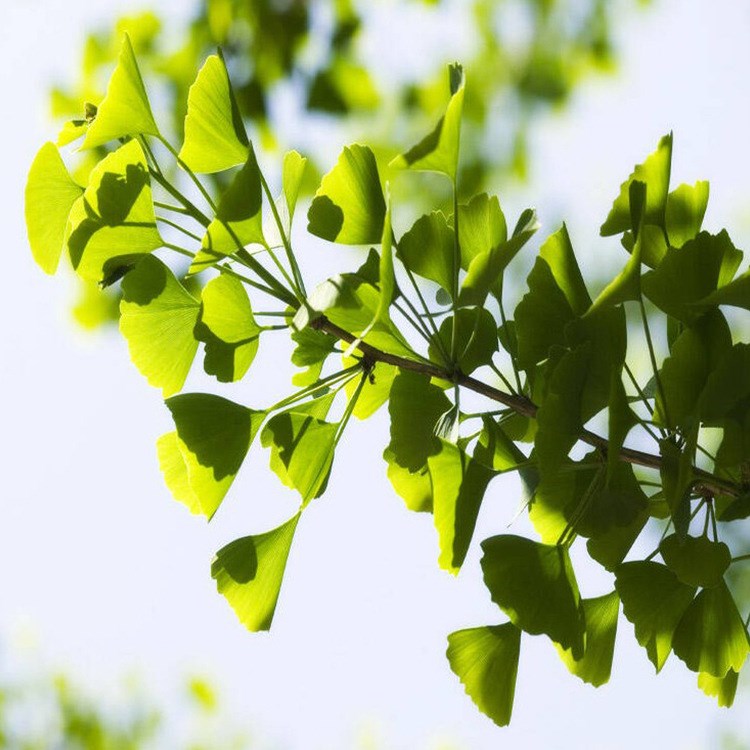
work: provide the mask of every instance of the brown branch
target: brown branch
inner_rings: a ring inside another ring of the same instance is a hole
[[[455,383],[510,408],[518,414],[533,419],[537,416],[538,407],[529,399],[522,395],[510,394],[458,371],[451,372],[431,362],[415,360],[385,352],[362,341],[358,341],[357,337],[329,321],[324,315],[309,322],[311,327],[328,333],[350,344],[357,341],[357,347],[369,361],[390,364],[400,368]],[[704,490],[714,495],[721,494],[737,497],[742,494],[744,488],[694,466],[693,471],[697,481],[696,490]],[[624,447],[619,452],[619,460],[638,466],[659,470],[662,465],[662,456]],[[608,438],[584,429],[578,436],[581,441],[600,450],[606,455],[608,448]]]

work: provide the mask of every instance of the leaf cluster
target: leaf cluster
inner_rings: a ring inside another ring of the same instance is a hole
[[[625,259],[621,271],[596,294],[585,281],[565,225],[543,241],[523,289],[506,289],[505,273],[540,227],[533,209],[508,222],[497,196],[481,193],[459,200],[461,131],[466,89],[462,67],[450,66],[448,102],[432,130],[385,166],[365,144],[348,145],[321,181],[307,212],[307,233],[332,244],[363,247],[360,265],[312,285],[302,268],[291,230],[307,160],[292,150],[282,159],[280,195],[273,194],[237,109],[237,97],[222,55],[209,56],[188,92],[183,143],[176,149],[156,125],[130,39],[126,37],[106,95],[79,133],[82,150],[109,145],[83,185],[70,176],[57,145],[44,144],[32,165],[26,191],[26,214],[32,253],[44,271],[54,272],[64,251],[81,278],[122,288],[120,328],[137,369],[164,395],[176,429],[158,439],[159,462],[169,490],[192,512],[210,519],[218,512],[254,443],[268,451],[270,470],[300,497],[297,511],[279,527],[242,536],[218,551],[210,569],[219,590],[248,630],[266,630],[272,622],[291,548],[309,505],[325,492],[350,417],[365,419],[387,404],[391,438],[383,453],[390,482],[410,509],[431,515],[436,531],[438,565],[456,575],[465,561],[485,498],[498,475],[517,472],[538,540],[504,533],[482,541],[482,572],[489,595],[508,621],[465,629],[449,635],[448,661],[477,706],[501,726],[510,722],[521,641],[534,635],[550,638],[571,673],[596,687],[609,680],[620,607],[658,672],[672,652],[698,675],[699,688],[731,705],[750,640],[726,571],[750,556],[731,551],[726,526],[750,515],[750,346],[725,316],[728,307],[750,310],[750,271],[739,272],[743,257],[727,234],[703,231],[708,184],[670,186],[673,137],[668,134],[622,184],[600,234],[620,237]],[[196,359],[222,384],[248,378],[257,352],[270,336],[288,336],[290,360],[301,369],[288,396],[275,403],[240,404],[216,394],[180,392]],[[452,195],[452,210],[427,212],[399,237],[395,232],[388,184],[416,170],[440,173]],[[569,551],[584,542],[589,559],[612,573],[612,590],[582,594]],[[168,158],[191,180],[198,197],[189,197],[161,165]],[[659,529],[663,538],[644,559],[637,551]],[[200,175],[222,173],[222,188],[205,182]],[[189,259],[188,268],[164,261],[176,257]]]

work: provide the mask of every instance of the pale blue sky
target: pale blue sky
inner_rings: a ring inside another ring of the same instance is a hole
[[[263,530],[288,517],[295,501],[266,469],[266,454],[254,450],[224,507],[209,528],[169,497],[156,465],[154,440],[171,426],[160,397],[128,362],[126,347],[118,335],[84,335],[69,322],[70,288],[62,279],[48,279],[31,263],[22,222],[22,194],[26,171],[37,148],[55,133],[45,117],[45,88],[53,79],[73,76],[85,30],[134,6],[119,0],[74,3],[51,0],[4,0],[0,47],[6,106],[1,126],[6,148],[4,191],[6,279],[1,300],[5,354],[0,357],[0,389],[4,402],[0,452],[3,521],[0,527],[0,635],[8,648],[24,632],[34,631],[44,656],[101,691],[135,664],[160,694],[171,691],[184,671],[198,669],[216,677],[237,720],[255,726],[271,746],[293,750],[351,750],[364,727],[371,725],[387,750],[438,750],[448,738],[461,748],[709,748],[713,731],[732,720],[741,728],[750,707],[750,688],[739,696],[733,714],[719,709],[695,688],[694,678],[673,658],[658,679],[621,619],[612,684],[596,691],[570,677],[545,639],[524,637],[512,728],[502,731],[475,710],[444,661],[445,635],[458,628],[503,621],[482,587],[476,546],[457,581],[437,569],[435,534],[428,517],[409,514],[389,487],[380,453],[388,438],[385,418],[353,428],[336,461],[328,495],[310,508],[299,528],[272,634],[257,637],[243,630],[209,578],[212,553],[232,538]],[[588,85],[564,115],[548,117],[534,138],[532,184],[500,196],[512,216],[529,203],[539,206],[545,233],[565,216],[576,246],[587,250],[586,267],[594,270],[604,253],[618,253],[616,242],[598,240],[598,226],[632,164],[652,150],[661,134],[675,129],[674,181],[712,180],[708,228],[727,226],[741,248],[750,234],[747,209],[750,150],[747,137],[750,7],[735,0],[654,0],[654,9],[622,17],[620,74]],[[481,514],[477,540],[503,529],[516,508],[517,485],[497,480]],[[278,367],[267,354],[258,379],[232,388],[233,398],[258,405],[258,389],[274,387]],[[604,575],[585,580],[584,595],[603,593],[609,584]],[[173,1],[152,4],[171,13],[190,4]]]

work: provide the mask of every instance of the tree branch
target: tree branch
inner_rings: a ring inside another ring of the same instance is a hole
[[[382,351],[362,341],[358,341],[357,347],[371,362],[381,362],[443,380],[449,381],[508,407],[521,416],[536,419],[538,408],[531,400],[522,395],[510,394],[465,374],[458,370],[451,372],[432,363],[414,360]],[[705,491],[713,495],[722,494],[736,497],[742,494],[743,487],[694,466],[693,471],[696,481],[696,489]],[[662,457],[656,454],[652,454],[624,447],[619,452],[619,460],[635,465],[658,470],[662,468]],[[329,321],[324,315],[309,322],[311,327],[325,332],[349,344],[357,340],[357,337]],[[608,438],[584,429],[578,436],[581,441],[600,450],[606,455],[608,448]]]

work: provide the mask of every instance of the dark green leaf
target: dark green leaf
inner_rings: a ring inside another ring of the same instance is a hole
[[[544,633],[565,649],[571,649],[574,659],[580,659],[584,652],[584,632],[585,626],[578,588],[566,547],[539,544],[525,538],[511,535],[491,537],[482,543],[484,554],[481,562],[485,581],[493,600],[519,628],[531,634]]]
[[[422,277],[436,282],[452,299],[453,289],[455,242],[453,230],[449,227],[445,215],[438,211],[425,215],[418,219],[407,233],[403,235],[398,245],[397,255],[410,271]]]
[[[446,350],[450,350],[453,334],[454,321],[458,320],[456,339],[457,363],[463,374],[469,374],[479,367],[490,363],[494,354],[498,349],[498,339],[495,319],[485,308],[462,308],[457,311],[455,316],[450,316],[444,319],[439,330],[439,335]],[[429,349],[429,356],[434,361],[441,361],[440,349],[431,341]]]
[[[689,536],[682,541],[675,533],[663,539],[660,544],[659,550],[666,565],[682,582],[690,586],[708,588],[719,585],[723,580],[724,574],[731,563],[731,554],[726,544],[712,541],[705,536],[697,537]]]
[[[616,588],[623,605],[623,611],[628,620],[634,624],[636,637],[640,645],[646,649],[648,657],[655,667],[657,672],[661,670],[672,649],[673,634],[695,594],[695,588],[682,583],[666,566],[648,561],[635,561],[622,564],[616,569]]]

